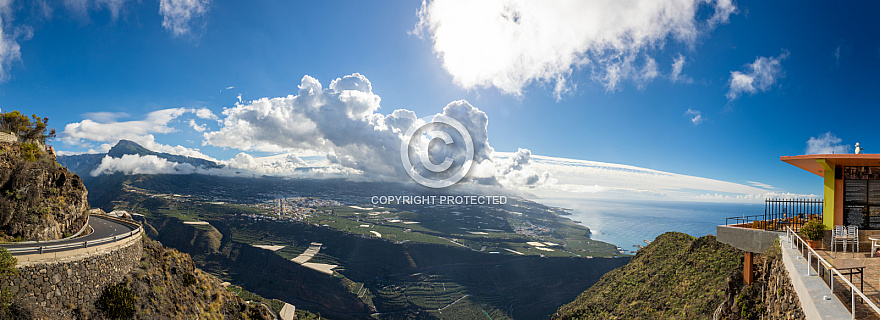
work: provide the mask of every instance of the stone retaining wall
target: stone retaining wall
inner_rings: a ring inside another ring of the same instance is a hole
[[[45,308],[60,309],[70,309],[83,308],[94,305],[105,286],[118,282],[140,261],[143,250],[143,244],[140,234],[127,241],[123,241],[114,246],[108,246],[99,251],[55,261],[19,264],[19,274],[6,281],[15,296]]]

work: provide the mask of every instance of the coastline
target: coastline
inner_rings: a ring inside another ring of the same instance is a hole
[[[648,241],[652,241],[659,235],[669,231],[678,231],[697,237],[715,233],[715,226],[724,224],[726,217],[759,214],[764,211],[762,204],[739,203],[690,202],[672,201],[580,199],[541,197],[533,197],[529,200],[557,208],[568,208],[570,214],[563,217],[590,230],[589,237],[594,240],[609,243],[628,251],[636,251]]]

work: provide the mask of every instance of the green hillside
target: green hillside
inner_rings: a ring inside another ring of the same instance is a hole
[[[667,232],[657,237],[655,241],[643,249],[625,266],[607,273],[594,285],[584,292],[574,301],[560,308],[552,318],[556,319],[707,319],[725,298],[725,291],[728,275],[742,270],[743,252],[717,241],[713,235],[696,238],[679,232]]]

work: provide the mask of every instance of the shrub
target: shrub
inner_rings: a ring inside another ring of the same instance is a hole
[[[183,275],[183,284],[187,286],[195,285],[197,283],[197,279],[196,278],[193,274],[189,273],[187,273]]]
[[[5,248],[0,247],[0,282],[5,283],[9,277],[17,274],[18,270],[16,267],[17,259],[10,254]],[[8,308],[12,300],[13,297],[7,285],[3,285],[0,289],[0,308]]]
[[[133,317],[135,313],[135,306],[136,298],[129,288],[123,283],[116,284],[106,287],[104,291],[97,301],[99,309],[109,318],[114,319],[128,319]]]
[[[825,227],[821,220],[817,219],[811,219],[800,228],[800,233],[812,241],[821,241],[824,237]]]
[[[22,157],[29,161],[34,162],[38,159],[37,158],[41,153],[38,146],[34,143],[26,142],[21,145],[21,149]]]

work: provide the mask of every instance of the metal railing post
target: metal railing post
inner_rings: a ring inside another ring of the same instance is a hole
[[[811,252],[808,251],[807,253],[808,257],[808,261],[807,268],[808,276],[811,276],[811,260],[812,256]]]

